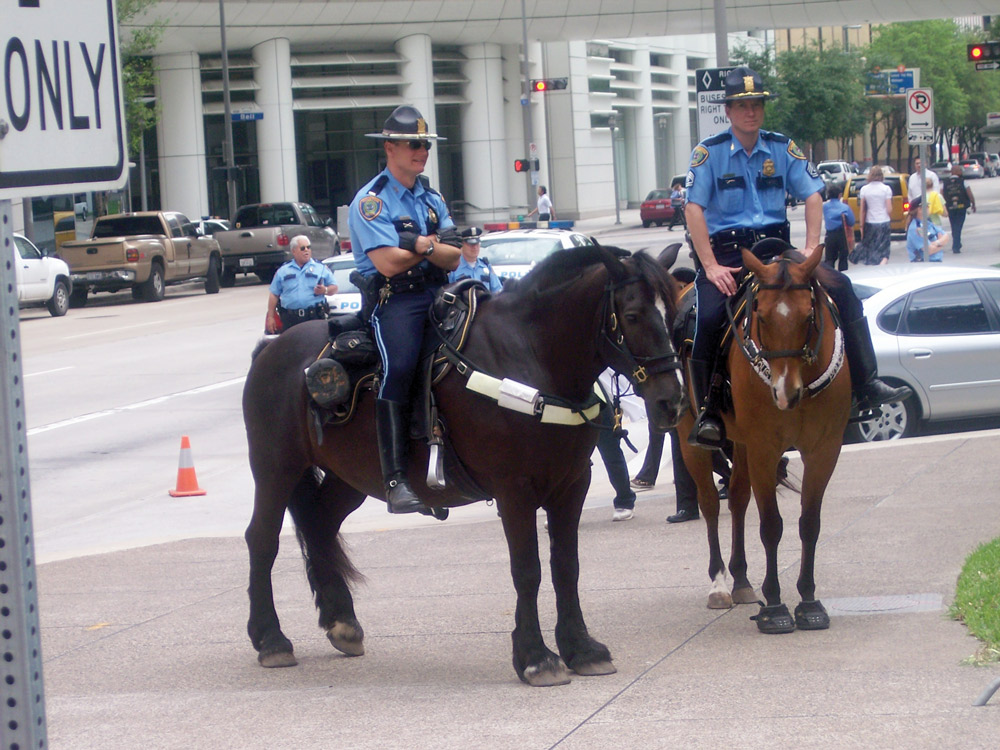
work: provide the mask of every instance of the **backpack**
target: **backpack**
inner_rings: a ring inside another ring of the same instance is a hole
[[[969,208],[969,202],[966,187],[963,178],[958,176],[951,176],[944,181],[941,192],[948,210],[963,210]]]

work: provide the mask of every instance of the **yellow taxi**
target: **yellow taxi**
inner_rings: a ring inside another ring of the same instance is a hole
[[[75,215],[74,211],[53,211],[55,249],[57,253],[61,248],[64,242],[77,240],[76,229]]]
[[[890,216],[890,229],[892,234],[905,235],[909,205],[907,194],[907,182],[909,174],[894,172],[890,174],[885,174],[883,180],[892,190],[892,210]],[[860,241],[861,218],[858,194],[861,188],[867,181],[867,175],[850,175],[845,185],[843,197],[845,201],[852,210],[855,218],[855,240]]]

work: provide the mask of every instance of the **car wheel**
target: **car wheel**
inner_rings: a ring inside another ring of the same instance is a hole
[[[236,271],[231,268],[227,268],[221,273],[220,284],[222,288],[230,288],[235,286],[236,280]]]
[[[643,220],[642,223],[643,228],[649,228],[651,225],[651,221],[647,220]]]
[[[87,304],[88,292],[86,286],[81,288],[77,288],[73,290],[69,297],[69,308],[82,308]]]
[[[221,283],[219,272],[219,260],[215,255],[210,256],[208,270],[206,274],[205,285],[205,290],[207,294],[215,294],[219,292]]]
[[[918,418],[915,395],[901,402],[895,402],[881,405],[879,413],[874,419],[849,425],[848,437],[864,442],[874,442],[899,439],[916,434]]]
[[[165,295],[165,285],[164,281],[163,270],[159,263],[153,263],[150,271],[150,275],[146,282],[141,285],[143,299],[148,302],[157,302],[162,301]]]
[[[70,302],[69,297],[69,292],[66,283],[60,280],[56,282],[52,296],[47,303],[47,307],[51,315],[55,317],[59,317],[65,315],[68,311]]]
[[[255,272],[262,283],[268,284],[272,281],[274,276],[276,272],[276,268],[269,268],[261,270]]]

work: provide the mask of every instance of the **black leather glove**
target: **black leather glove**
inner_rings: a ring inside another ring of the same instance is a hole
[[[438,238],[439,242],[452,246],[456,248],[461,248],[462,244],[462,239],[455,227],[450,227],[438,232]]]
[[[399,237],[399,247],[410,252],[416,252],[416,242],[420,235],[418,227],[411,217],[407,216],[402,216],[394,221],[394,225],[397,230]]]

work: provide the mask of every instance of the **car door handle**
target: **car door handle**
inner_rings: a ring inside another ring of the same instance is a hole
[[[933,351],[928,349],[910,349],[907,353],[915,359],[924,359],[929,358],[933,355]]]
[[[253,237],[253,233],[249,231],[245,231],[239,235],[243,238],[249,238]]]

